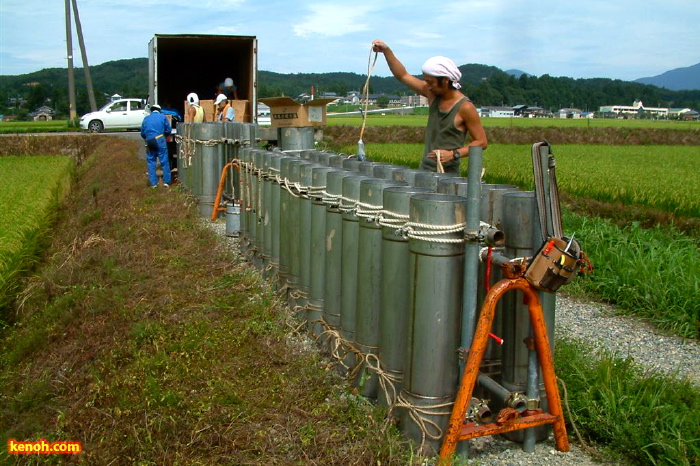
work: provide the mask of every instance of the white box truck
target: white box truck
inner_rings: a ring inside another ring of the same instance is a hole
[[[167,115],[173,111],[178,114],[173,125],[174,132],[176,132],[177,121],[184,121],[186,113],[186,98],[189,93],[197,93],[204,108],[211,115],[216,94],[217,85],[224,82],[225,78],[232,78],[236,86],[238,101],[235,106],[237,113],[235,121],[257,123],[257,37],[251,36],[185,34],[168,35],[164,34],[156,34],[149,43],[149,103],[159,103]],[[175,153],[175,144],[173,138],[169,139],[169,151],[171,155]]]

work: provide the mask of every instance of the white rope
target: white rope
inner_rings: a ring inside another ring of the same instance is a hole
[[[349,213],[354,211],[359,201],[354,199],[349,198],[342,196],[339,197],[340,203],[338,209],[344,212]]]
[[[361,218],[364,218],[375,222],[378,222],[379,217],[383,209],[384,206],[365,203],[358,201],[356,205],[356,210],[355,215]]]
[[[312,186],[308,188],[308,195],[317,199],[323,199],[326,193],[325,190],[326,186],[323,186],[317,187]]]
[[[396,401],[389,411],[387,418],[387,425],[391,418],[391,414],[395,408],[403,408],[407,410],[411,419],[418,426],[421,431],[421,440],[420,449],[422,450],[427,439],[434,440],[440,440],[443,436],[443,432],[440,426],[435,422],[423,416],[450,416],[452,410],[435,411],[444,408],[450,407],[455,403],[451,402],[438,403],[426,406],[420,406],[412,404],[404,397],[402,392],[397,397]]]
[[[374,354],[368,354],[365,359],[367,368],[371,371],[377,374],[379,384],[384,393],[386,402],[390,406],[394,405],[397,398],[396,383],[403,379],[385,370],[381,367],[381,363],[378,356]]]
[[[435,236],[447,235],[464,231],[467,223],[463,223],[452,225],[434,225],[411,222],[407,222],[402,229],[402,232],[406,237],[430,242],[445,243],[459,243],[464,242],[464,238],[435,238]]]
[[[369,102],[369,84],[371,75],[376,65],[378,54],[376,51],[374,57],[374,62],[371,61],[373,46],[370,49],[370,53],[368,59],[368,69],[367,78],[363,88],[363,94],[365,101],[365,106],[363,114],[363,118],[360,135],[360,141],[362,141],[366,123],[367,113]]]

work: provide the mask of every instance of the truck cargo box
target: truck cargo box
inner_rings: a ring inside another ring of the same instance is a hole
[[[157,34],[149,42],[149,98],[151,103],[155,102],[166,108],[172,108],[182,113],[183,118],[186,113],[185,100],[187,95],[192,92],[197,93],[201,101],[216,99],[216,87],[228,77],[232,78],[237,88],[238,99],[245,101],[243,114],[235,120],[255,123],[257,112],[257,38],[253,36],[208,35],[194,34],[172,35]]]

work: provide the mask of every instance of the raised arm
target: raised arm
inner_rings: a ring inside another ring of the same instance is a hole
[[[430,97],[427,85],[424,81],[415,77],[408,73],[405,67],[393,52],[387,44],[380,40],[375,40],[373,43],[373,51],[384,54],[387,64],[394,77],[418,94],[428,97]]]

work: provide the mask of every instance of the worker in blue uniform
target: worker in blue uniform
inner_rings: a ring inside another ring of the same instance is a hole
[[[160,160],[162,170],[163,170],[163,186],[168,188],[171,183],[171,175],[166,138],[172,133],[172,128],[166,116],[161,113],[161,108],[158,104],[151,105],[151,113],[144,118],[141,128],[141,137],[146,141],[146,156],[150,188],[156,188],[158,185],[158,179],[156,171],[157,160]]]

